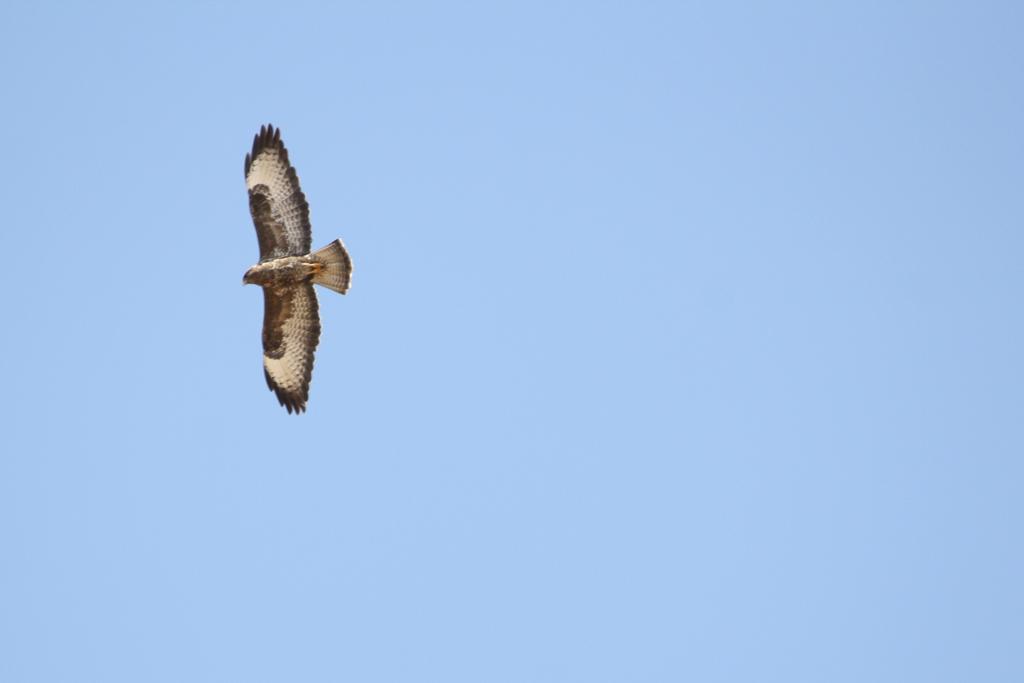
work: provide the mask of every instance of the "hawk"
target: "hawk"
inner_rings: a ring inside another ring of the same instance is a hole
[[[349,288],[352,270],[352,262],[340,238],[311,254],[311,228],[307,202],[280,136],[280,130],[266,124],[255,137],[251,152],[246,155],[244,167],[250,209],[259,242],[259,261],[244,274],[243,283],[262,286],[265,304],[262,337],[264,374],[267,384],[290,414],[303,412],[306,407],[315,351],[321,331],[317,297],[312,284],[318,284],[344,295]]]

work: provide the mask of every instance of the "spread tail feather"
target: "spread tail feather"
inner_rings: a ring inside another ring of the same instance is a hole
[[[320,267],[313,277],[313,282],[343,294],[349,289],[352,271],[352,264],[348,253],[341,240],[338,239],[312,254]]]

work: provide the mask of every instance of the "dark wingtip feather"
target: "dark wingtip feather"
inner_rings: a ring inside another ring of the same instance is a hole
[[[293,396],[278,388],[272,388],[281,406],[285,407],[289,414],[300,414],[306,410],[306,402],[301,397]]]
[[[264,373],[268,389],[274,393],[281,406],[285,407],[289,414],[293,413],[298,414],[305,412],[308,399],[308,392],[303,396],[296,396],[289,394],[273,383],[268,372],[264,368]]]
[[[246,157],[245,170],[246,175],[248,175],[253,160],[257,158],[260,152],[266,149],[275,148],[280,152],[284,162],[288,164],[288,156],[287,151],[281,141],[281,133],[280,128],[275,128],[273,124],[267,124],[261,125],[260,132],[254,136],[251,153]]]

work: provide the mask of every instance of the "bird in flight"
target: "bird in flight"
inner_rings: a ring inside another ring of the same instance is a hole
[[[268,386],[289,413],[305,411],[315,352],[321,331],[317,297],[312,284],[317,284],[342,294],[348,292],[352,271],[351,259],[340,238],[311,254],[311,228],[307,202],[280,136],[280,130],[266,124],[255,137],[251,152],[246,155],[244,167],[250,210],[257,233],[260,254],[259,261],[244,274],[243,283],[262,286],[265,306],[262,336],[264,373]]]

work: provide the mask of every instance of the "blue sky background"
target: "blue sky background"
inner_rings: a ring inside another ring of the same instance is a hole
[[[586,2],[410,3],[3,4],[1,18],[4,235],[0,494],[0,680],[33,681],[1024,681],[1024,328],[1021,323],[1024,241],[1024,48],[1020,2]],[[260,362],[261,294],[240,279],[258,255],[241,170],[253,135],[264,122],[280,125],[311,205],[315,247],[342,236],[357,266],[350,296],[321,292],[323,331],[307,415],[289,417],[265,387]]]

